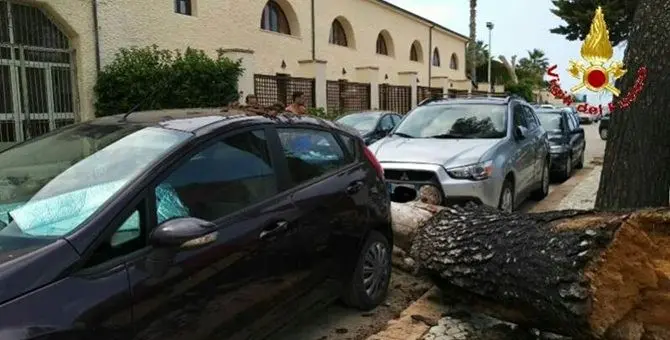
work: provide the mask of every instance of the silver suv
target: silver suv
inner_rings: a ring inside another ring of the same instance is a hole
[[[406,116],[390,135],[371,145],[370,148],[382,165],[393,201],[403,202],[426,198],[426,193],[433,198],[430,202],[444,205],[460,204],[472,201],[499,208],[510,213],[529,195],[538,200],[548,195],[549,183],[549,145],[546,133],[542,127],[532,107],[523,99],[516,96],[504,98],[431,99],[423,102]]]

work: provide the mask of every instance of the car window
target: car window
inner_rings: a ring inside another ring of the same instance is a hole
[[[367,133],[373,130],[377,125],[379,118],[380,114],[376,113],[353,113],[339,118],[336,122],[353,128],[362,133]]]
[[[88,260],[85,267],[89,268],[128,254],[141,249],[147,245],[144,231],[145,227],[139,209],[136,209],[127,215],[128,216],[117,228],[111,238],[104,241],[98,245],[96,249]]]
[[[343,143],[347,149],[352,159],[358,159],[358,144],[355,138],[342,134],[340,134],[340,138],[341,138]]]
[[[252,205],[277,194],[277,182],[274,169],[271,163],[268,144],[264,130],[253,130],[226,137],[193,156],[177,168],[162,182],[155,188],[158,224],[173,218],[189,216],[211,221],[218,219]]]
[[[518,104],[514,104],[513,108],[514,126],[522,126],[529,129],[529,125],[525,118],[525,110],[524,110],[522,105]]]
[[[524,112],[524,118],[528,125],[528,128],[532,130],[537,128],[539,125],[538,121],[536,120],[535,115],[531,108],[527,106],[523,105],[522,105]]]
[[[307,129],[279,129],[277,130],[288,165],[290,173],[294,183],[297,184],[310,180],[323,175],[329,172],[340,168],[348,163],[346,159],[343,151],[332,134],[326,131]]]
[[[380,126],[380,130],[383,131],[390,131],[394,126],[391,115],[386,115],[381,119]]]
[[[507,106],[498,104],[482,104],[478,103],[458,104],[420,106],[409,113],[400,123],[394,133],[405,135],[409,138],[503,138],[507,132]]]
[[[563,130],[563,125],[562,123],[563,119],[561,113],[556,113],[544,112],[538,114],[539,119],[544,129],[548,131],[558,131]]]
[[[569,117],[572,119],[568,119],[568,127],[569,131],[576,129],[577,125],[576,120],[573,115],[573,117]]]

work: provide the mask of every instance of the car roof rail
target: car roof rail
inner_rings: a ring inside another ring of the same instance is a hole
[[[423,100],[416,105],[420,106],[428,104],[432,102],[454,99],[487,99],[510,100],[508,94],[499,94],[493,93],[485,94],[459,93],[455,94],[451,93],[452,94],[444,94],[440,96],[434,96]],[[519,99],[524,100],[520,96]]]
[[[512,100],[517,100],[525,102],[527,102],[524,98],[516,94],[510,93],[506,98],[506,102],[508,102]]]

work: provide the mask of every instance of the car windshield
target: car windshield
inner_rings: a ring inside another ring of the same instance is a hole
[[[28,248],[71,233],[130,182],[171,149],[189,138],[191,134],[162,128],[127,125],[106,125],[91,123],[82,123],[24,143],[0,153],[0,254],[6,251]]]
[[[432,105],[419,107],[410,113],[400,124],[393,134],[415,138],[502,138],[506,136],[506,105],[492,104],[451,104],[447,105]]]
[[[375,128],[380,115],[381,114],[377,114],[368,113],[364,114],[351,114],[340,118],[336,122],[346,125],[355,129],[360,132],[364,133],[372,131]]]
[[[562,130],[562,115],[557,112],[546,112],[538,111],[537,115],[544,129],[548,131],[557,130]]]

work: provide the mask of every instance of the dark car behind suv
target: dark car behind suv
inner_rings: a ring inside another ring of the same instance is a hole
[[[198,112],[138,112],[127,117],[113,116],[73,125],[18,145],[0,154],[0,339],[155,339],[264,338],[273,328],[253,326],[268,321],[271,315],[291,315],[287,302],[323,282],[333,282],[332,288],[351,306],[369,310],[384,300],[389,283],[392,240],[389,196],[385,189],[381,167],[359,138],[326,121],[308,117],[267,117]]]
[[[582,168],[584,164],[585,136],[583,127],[579,127],[579,122],[569,109],[543,109],[535,110],[543,127],[547,131],[550,145],[551,163],[551,171],[561,180],[565,180],[570,177],[574,168]]]

